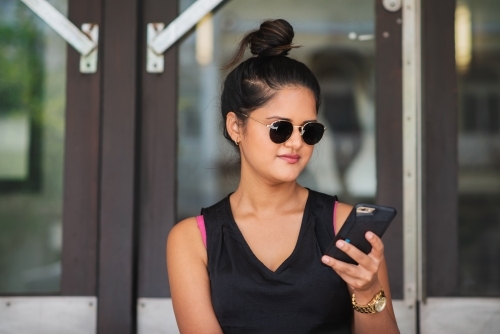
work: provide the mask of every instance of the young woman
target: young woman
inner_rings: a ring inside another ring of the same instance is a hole
[[[337,246],[358,262],[357,267],[322,255],[335,235],[342,226],[352,207],[338,202],[336,197],[319,193],[301,186],[295,181],[312,156],[314,144],[319,143],[325,129],[316,119],[320,101],[320,87],[312,72],[302,63],[286,57],[292,48],[293,28],[285,20],[265,21],[258,30],[251,32],[244,37],[230,67],[239,63],[247,45],[254,56],[236,66],[226,78],[221,99],[222,116],[225,124],[224,135],[239,151],[241,158],[241,179],[236,191],[211,207],[204,209],[201,216],[185,219],[173,228],[167,241],[167,265],[174,309],[180,333],[399,333],[392,306],[382,240],[369,231],[365,236],[374,248],[367,256],[351,245],[338,240]]]

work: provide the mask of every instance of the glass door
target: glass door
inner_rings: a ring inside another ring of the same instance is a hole
[[[63,183],[66,91],[66,62],[65,43],[19,0],[1,0],[0,5],[0,74],[0,232],[0,293],[56,293],[60,291],[62,237]],[[57,1],[56,5],[64,13],[67,8],[67,1]]]
[[[99,102],[99,72],[87,75],[80,72],[80,55],[72,49],[67,50],[67,43],[21,0],[0,0],[0,333],[38,332],[43,333],[71,332],[94,333],[97,315],[96,281],[97,245],[97,187],[99,164]],[[50,0],[36,5],[47,4],[66,21],[66,17],[78,24],[89,22],[99,24],[100,6],[97,2],[78,4],[74,1]]]
[[[426,114],[435,125],[428,125],[427,138],[427,210],[425,226],[426,246],[426,292],[421,307],[421,333],[497,333],[500,325],[500,265],[500,120],[500,4],[496,1],[457,1],[456,6],[448,6],[447,13],[436,20],[447,30],[454,26],[454,46],[446,44],[433,56],[431,51],[428,55],[429,67],[436,66],[439,57],[448,57],[454,51],[456,68],[440,65],[445,79],[432,78],[436,81],[430,84],[429,91],[439,87],[441,96],[430,91],[427,97],[429,105]],[[458,101],[457,108],[447,102],[453,111],[438,111],[437,101],[446,102],[444,95]],[[430,114],[442,113],[441,120]]]

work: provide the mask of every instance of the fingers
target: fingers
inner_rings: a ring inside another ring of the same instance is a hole
[[[336,244],[337,247],[348,255],[360,265],[365,267],[371,270],[377,270],[379,264],[383,257],[383,245],[381,241],[377,236],[370,232],[365,233],[369,238],[367,236],[368,241],[372,244],[372,252],[368,255],[364,253],[357,248],[353,245],[342,240],[338,240]],[[373,244],[376,244],[377,250],[373,251]],[[380,247],[382,248],[380,253]]]
[[[336,246],[343,251],[359,264],[358,265],[354,265],[337,260],[327,256],[323,256],[322,261],[336,271],[343,280],[355,290],[364,290],[372,286],[377,279],[380,265],[384,257],[384,245],[380,238],[371,232],[367,232],[365,236],[368,241],[372,246],[372,251],[367,255],[362,252],[354,246],[341,240],[337,241]]]
[[[365,237],[372,246],[372,249],[369,255],[378,258],[382,259],[384,255],[384,246],[382,241],[378,236],[371,232],[366,232]]]
[[[368,267],[372,266],[372,261],[367,255],[362,252],[357,248],[351,244],[343,241],[339,240],[336,244],[337,247],[348,255],[359,264]]]
[[[326,264],[336,271],[339,276],[354,290],[364,290],[372,286],[377,277],[376,271],[372,272],[361,266],[351,264],[343,262],[327,256],[323,256],[322,262]]]

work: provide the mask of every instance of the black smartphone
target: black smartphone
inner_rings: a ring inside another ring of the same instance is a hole
[[[326,251],[325,254],[341,261],[357,265],[357,262],[355,261],[344,252],[336,247],[336,242],[340,239],[353,245],[366,254],[370,253],[372,246],[365,237],[366,232],[370,231],[380,237],[384,234],[391,222],[397,214],[396,209],[390,207],[371,204],[357,204],[352,210],[344,224]]]

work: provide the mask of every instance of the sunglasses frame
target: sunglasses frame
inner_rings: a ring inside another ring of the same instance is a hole
[[[248,115],[242,114],[240,114],[251,119],[269,128],[269,131],[278,129],[277,128],[277,126],[274,126],[275,123],[280,122],[286,122],[292,125],[293,129],[298,128],[299,128],[301,139],[305,144],[312,146],[316,145],[319,141],[317,143],[313,144],[308,144],[308,143],[304,141],[303,135],[305,131],[304,128],[309,124],[318,124],[322,126],[323,126],[323,132],[322,137],[324,134],[324,130],[325,132],[327,128],[322,124],[318,122],[308,122],[303,125],[298,126],[294,125],[290,121],[284,120],[279,120],[275,121],[270,124],[266,124]],[[280,143],[276,143],[277,144],[283,144],[287,142],[291,137],[293,134],[293,130],[290,135],[285,141]],[[274,141],[270,138],[273,143],[275,143]],[[322,139],[321,137],[320,140]]]

